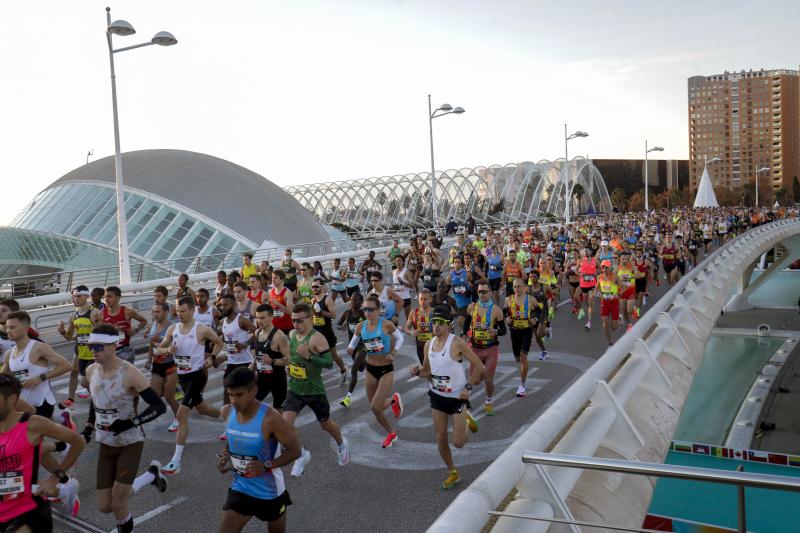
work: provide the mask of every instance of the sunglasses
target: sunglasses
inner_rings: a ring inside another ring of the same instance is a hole
[[[365,312],[373,312],[378,310],[380,308],[376,307],[362,307],[362,310]]]
[[[432,324],[434,325],[438,325],[440,326],[445,325],[449,326],[451,322],[447,319],[441,318],[433,318],[432,320]]]
[[[105,344],[96,343],[94,344],[90,344],[88,345],[88,349],[92,352],[100,352],[104,350],[107,345]]]
[[[317,290],[322,288],[319,286],[312,286],[312,288],[311,286],[312,290]]]
[[[292,323],[298,324],[308,319],[308,317],[297,317],[299,318],[292,317],[291,319]]]
[[[477,293],[480,294],[486,294],[490,292],[489,290],[477,290]]]

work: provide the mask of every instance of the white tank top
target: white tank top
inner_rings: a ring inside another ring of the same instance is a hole
[[[174,358],[177,368],[178,374],[186,374],[203,369],[205,354],[205,346],[197,341],[197,327],[198,323],[195,321],[190,331],[186,334],[181,333],[181,323],[176,324],[173,331],[173,342],[176,347],[176,352]]]
[[[110,446],[120,447],[144,440],[144,435],[141,427],[131,428],[115,436],[108,428],[117,419],[122,420],[131,419],[136,416],[135,401],[136,397],[124,388],[124,375],[130,363],[124,361],[120,361],[119,367],[113,376],[107,378],[102,375],[102,368],[96,368],[91,377],[89,386],[96,415],[95,430],[95,437],[97,441]]]
[[[11,349],[11,348],[15,347],[16,343],[14,341],[8,340],[10,339],[0,337],[0,355],[4,354],[6,351]]]
[[[9,356],[9,368],[13,375],[23,383],[28,380],[47,372],[49,367],[31,363],[30,358],[30,354],[33,348],[39,341],[30,340],[20,356],[18,356],[18,349],[15,345],[11,350]],[[36,407],[41,406],[45,401],[53,406],[56,402],[50,384],[49,379],[35,386],[32,390],[23,388],[21,392],[21,398]]]
[[[251,335],[248,331],[242,330],[239,325],[239,316],[238,313],[230,323],[225,318],[222,323],[222,331],[228,357],[228,363],[235,364],[252,363],[252,354],[246,345],[242,351],[237,351],[236,346],[237,342],[243,344],[250,339]]]
[[[199,308],[195,306],[193,317],[196,322],[209,327],[213,328],[214,317],[213,316],[213,309],[210,305],[207,312],[203,313],[199,312]]]
[[[457,398],[464,388],[467,382],[465,371],[462,363],[456,361],[451,357],[450,353],[452,342],[456,335],[450,333],[441,351],[434,351],[433,346],[437,339],[435,337],[431,342],[428,356],[431,372],[431,376],[430,389],[435,393],[444,397]]]
[[[402,278],[406,275],[407,269],[403,267],[403,270],[399,272],[396,268],[392,273],[393,277],[393,287],[395,292],[404,300],[410,298],[410,291],[409,287],[402,282]]]

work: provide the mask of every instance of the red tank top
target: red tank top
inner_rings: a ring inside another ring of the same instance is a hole
[[[596,262],[593,258],[592,260],[583,260],[580,265],[580,287],[584,287],[588,288],[595,287],[597,283],[597,266]]]
[[[38,447],[30,444],[27,437],[28,416],[26,413],[20,420],[8,433],[0,433],[0,477],[3,481],[0,485],[0,522],[4,523],[34,509],[37,504],[33,498],[31,485],[37,483],[38,463]]]
[[[258,293],[253,294],[252,290],[247,292],[246,297],[250,300],[258,304],[264,303],[263,302],[264,293],[263,290],[259,289]]]
[[[646,273],[647,273],[648,268],[647,261],[643,259],[640,261],[636,259],[634,259],[633,263],[639,272]]]
[[[278,307],[273,305],[274,311],[273,326],[279,329],[284,330],[291,329],[292,327],[291,316]],[[274,288],[269,291],[269,298],[270,302],[276,302],[286,306],[286,294],[287,288],[284,286],[280,293],[277,293]]]
[[[128,346],[130,341],[130,335],[131,323],[126,317],[126,306],[120,306],[119,312],[115,315],[110,315],[107,306],[102,311],[103,322],[113,325],[125,334],[118,344],[117,348]]]

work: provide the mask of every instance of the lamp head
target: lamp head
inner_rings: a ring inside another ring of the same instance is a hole
[[[763,167],[761,168],[760,168],[755,172],[759,173],[769,171],[771,170],[770,167]]]
[[[160,31],[150,40],[154,44],[162,46],[171,46],[177,44],[177,40],[171,33],[164,31]]]
[[[461,114],[465,112],[465,110],[461,107],[455,107],[452,112],[457,114]]]
[[[586,132],[580,131],[576,131],[574,135],[576,137],[587,137],[590,135]]]
[[[112,34],[119,36],[128,36],[137,33],[131,24],[124,20],[117,20],[108,25],[107,31]]]
[[[664,148],[659,146],[658,146],[651,148],[650,151],[664,151]]]
[[[453,110],[452,106],[446,103],[444,104],[443,104],[436,110],[439,111],[451,111]]]
[[[708,159],[706,162],[706,164],[718,162],[720,162],[723,160],[719,157],[713,157],[715,158]]]

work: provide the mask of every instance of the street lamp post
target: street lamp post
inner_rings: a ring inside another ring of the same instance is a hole
[[[645,140],[645,189],[645,196],[644,203],[645,211],[648,212],[649,210],[649,194],[648,156],[649,153],[655,151],[663,151],[665,148],[658,146],[648,149],[648,142],[649,141]]]
[[[434,119],[449,114],[461,114],[466,111],[461,107],[453,107],[446,103],[439,106],[436,110],[432,110],[431,96],[429,93],[428,98],[430,145],[431,165],[431,188],[432,210],[434,229],[438,229],[438,221],[436,191],[435,163],[434,154],[433,133],[432,124]]]
[[[755,207],[759,207],[759,187],[758,178],[760,173],[765,172],[769,172],[771,169],[768,167],[763,167],[756,170],[755,175]]]
[[[564,174],[566,176],[568,161],[568,141],[577,138],[584,138],[589,136],[589,134],[580,130],[568,136],[568,131],[567,124],[564,124],[565,152]],[[565,221],[568,225],[570,222],[570,208],[573,185],[570,185],[567,180],[567,193],[565,211]]]
[[[109,53],[112,97],[113,122],[115,142],[115,172],[118,237],[119,271],[120,284],[131,284],[131,277],[124,195],[124,187],[121,155],[114,58],[114,54],[120,52],[151,45],[170,46],[178,42],[170,32],[160,31],[150,41],[131,46],[115,49],[113,47],[112,36],[116,35],[121,37],[136,34],[135,30],[131,24],[123,20],[111,21],[110,8],[106,7],[107,19],[106,34]]]

